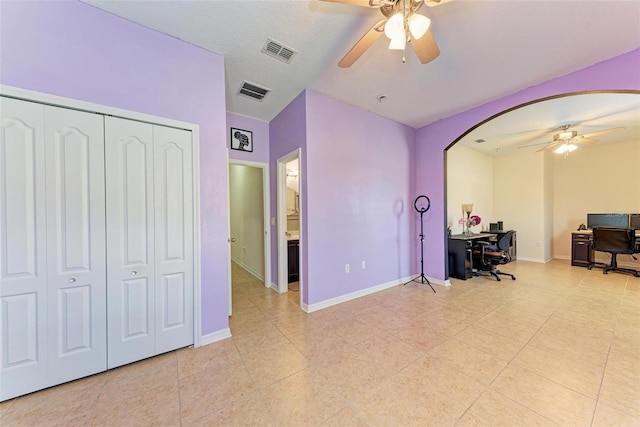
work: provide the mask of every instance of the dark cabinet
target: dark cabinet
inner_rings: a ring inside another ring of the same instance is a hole
[[[450,277],[465,280],[473,277],[472,262],[472,240],[450,238],[448,242],[449,274]]]
[[[299,240],[288,240],[288,283],[299,281]]]
[[[571,266],[579,266],[590,267],[592,260],[592,252],[591,233],[574,233],[572,235],[571,258]]]

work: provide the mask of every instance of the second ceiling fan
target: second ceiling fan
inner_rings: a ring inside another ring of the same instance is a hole
[[[535,151],[539,152],[551,149],[555,147],[558,154],[567,154],[577,148],[577,144],[590,144],[599,141],[591,138],[609,133],[621,131],[625,129],[624,127],[620,127],[605,129],[589,133],[581,134],[574,130],[570,130],[571,125],[564,125],[557,128],[558,133],[553,136],[553,140],[551,141],[520,146],[519,148],[526,148],[541,145],[545,146]]]
[[[352,48],[342,59],[338,65],[344,68],[349,67],[384,33],[390,40],[389,49],[405,50],[407,43],[411,45],[422,63],[426,64],[439,56],[440,51],[430,30],[430,20],[425,16],[416,12],[426,3],[429,6],[436,6],[453,0],[322,0],[325,1],[355,5],[373,8],[379,8],[384,18],[375,23],[371,28]]]

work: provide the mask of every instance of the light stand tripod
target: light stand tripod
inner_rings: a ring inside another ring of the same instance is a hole
[[[421,252],[421,272],[420,276],[415,278],[410,281],[405,283],[404,285],[415,281],[420,278],[420,284],[428,284],[435,294],[435,290],[426,277],[424,273],[424,242],[423,219],[423,214],[430,209],[430,200],[426,195],[422,195],[418,196],[414,202],[414,206],[416,211],[420,213],[421,226],[420,230]]]

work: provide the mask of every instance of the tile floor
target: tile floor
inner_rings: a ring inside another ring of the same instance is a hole
[[[453,280],[450,288],[435,286],[437,293],[419,283],[400,286],[310,314],[299,311],[297,291],[279,296],[234,265],[232,338],[197,349],[184,349],[16,399],[0,403],[0,425],[70,426],[74,425],[359,426],[640,426],[640,280],[629,275],[569,266],[568,261],[556,260],[545,265],[518,261],[503,268],[517,275],[517,281],[505,280],[499,283],[485,276],[466,281]]]

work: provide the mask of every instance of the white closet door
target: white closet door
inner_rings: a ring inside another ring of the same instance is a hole
[[[106,370],[106,289],[105,236],[104,146],[103,116],[95,114],[54,107],[45,107],[45,130],[47,161],[47,236],[48,260],[49,386]]]
[[[0,321],[0,400],[12,398],[47,386],[47,280],[46,251],[44,109],[42,105],[0,97]]]
[[[107,209],[108,319],[109,342],[108,365],[112,368],[155,355],[155,336],[154,309],[155,305],[154,244],[153,171],[153,139],[152,126],[144,123],[106,116],[107,139],[106,144]]]
[[[192,149],[191,132],[182,130],[158,126],[153,126],[154,139],[155,227],[156,242],[155,261],[157,275],[156,280],[156,354],[193,344],[193,192]]]

